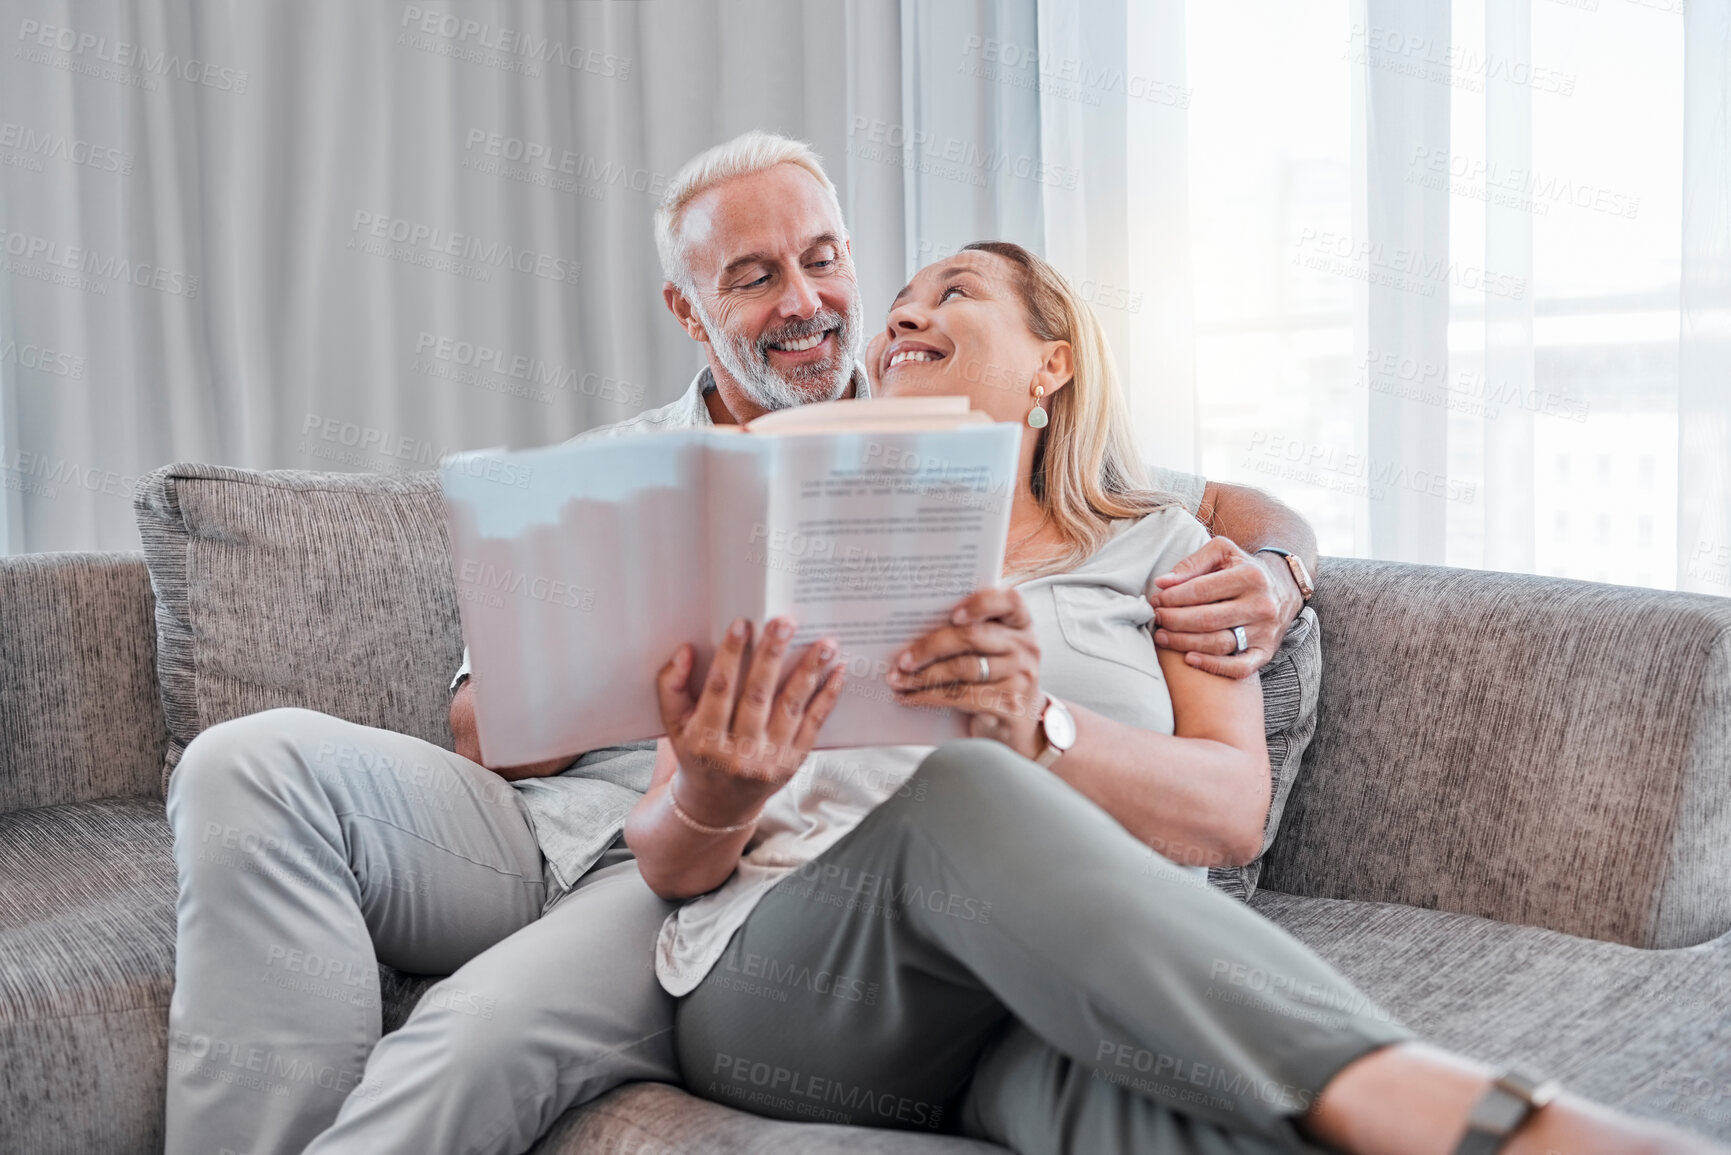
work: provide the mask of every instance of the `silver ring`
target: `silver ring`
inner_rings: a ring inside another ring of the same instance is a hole
[[[1236,626],[1231,628],[1235,643],[1234,655],[1244,653],[1249,647],[1245,626]]]
[[[990,671],[987,657],[980,653],[977,657],[979,664],[979,669],[980,675],[978,681],[984,683],[990,681]]]

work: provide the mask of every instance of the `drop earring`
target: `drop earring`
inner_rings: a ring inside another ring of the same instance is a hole
[[[1035,385],[1032,390],[1035,401],[1027,416],[1027,424],[1033,429],[1042,429],[1048,425],[1048,416],[1046,411],[1040,403],[1045,391],[1043,386]]]

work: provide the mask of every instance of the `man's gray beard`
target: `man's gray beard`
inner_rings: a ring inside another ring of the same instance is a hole
[[[701,305],[693,305],[699,319],[712,336],[712,346],[720,363],[756,405],[770,412],[800,405],[840,399],[846,392],[855,366],[855,344],[863,325],[863,309],[856,295],[846,316],[826,308],[807,320],[791,322],[760,335],[755,341],[714,324]],[[817,334],[836,328],[836,352],[832,360],[794,368],[787,378],[777,373],[768,361],[768,346]]]

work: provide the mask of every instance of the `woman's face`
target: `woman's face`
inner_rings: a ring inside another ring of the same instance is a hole
[[[1071,378],[1069,343],[1040,341],[1027,327],[1025,308],[1015,287],[1015,265],[996,254],[966,250],[921,269],[892,303],[885,328],[869,343],[865,360],[875,396],[967,395],[971,408],[986,412],[996,421],[1023,421],[1034,403],[1033,386],[1042,384],[1048,397]]]

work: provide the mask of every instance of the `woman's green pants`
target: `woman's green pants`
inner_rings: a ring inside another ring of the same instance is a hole
[[[1343,1066],[1379,1047],[1412,1037],[1322,960],[1274,925],[1142,845],[1103,810],[1049,772],[996,743],[974,740],[945,745],[921,764],[922,789],[902,790],[818,859],[783,880],[762,900],[703,983],[679,1004],[678,1045],[686,1086],[696,1094],[772,1117],[958,1132],[994,1140],[1020,1152],[1252,1152],[1307,1149],[1293,1124]]]

